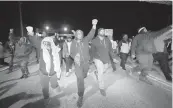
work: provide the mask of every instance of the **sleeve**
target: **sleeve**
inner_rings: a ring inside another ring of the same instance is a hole
[[[117,48],[118,46],[118,52],[120,52],[122,44],[122,39],[118,44]]]
[[[63,54],[63,58],[65,58],[66,50],[66,46],[64,41],[63,46],[62,52]]]
[[[137,36],[135,36],[131,44],[131,55],[135,55],[136,50],[137,46]]]
[[[109,54],[112,59],[115,58],[115,54],[114,54],[111,41],[109,39],[105,39],[108,41],[109,47]]]
[[[88,42],[92,40],[94,37],[96,31],[96,27],[94,25],[88,34],[84,39]]]
[[[74,59],[75,55],[75,42],[73,41],[71,45],[70,51],[71,50],[70,56]]]
[[[31,55],[33,48],[31,45],[27,45],[26,48],[25,52],[23,53],[27,56],[29,56],[30,53]]]
[[[91,52],[90,57],[91,55],[91,60],[93,60],[96,55],[95,56],[96,52],[95,54],[96,50],[96,48],[94,42],[95,41],[92,41],[91,46]]]
[[[167,27],[162,29],[158,31],[154,32],[153,33],[154,38],[159,38],[157,37],[166,38],[171,38],[172,34],[172,27],[170,26]]]

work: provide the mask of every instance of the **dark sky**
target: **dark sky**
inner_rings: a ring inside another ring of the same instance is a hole
[[[28,2],[22,2],[22,10],[23,22],[25,26],[30,25],[35,27],[42,28],[46,24],[50,24],[53,28],[57,28],[57,29],[61,28],[63,24],[68,24],[71,29],[82,29],[86,35],[89,31],[91,27],[91,20],[96,17],[99,21],[98,27],[114,29],[114,33],[115,39],[119,39],[123,33],[127,33],[130,37],[131,36],[136,34],[138,28],[142,26],[146,26],[150,30],[154,30],[152,31],[158,30],[168,25],[172,24],[172,6],[167,6],[167,5],[151,3],[139,2],[132,2],[134,1],[124,2],[115,1],[105,2],[101,1],[97,2],[93,2],[87,1],[88,2],[80,1],[67,2],[59,1],[53,1],[49,2],[43,1],[38,2],[34,1]],[[13,28],[16,30],[16,34],[19,35],[20,26],[19,11],[19,7],[18,2],[6,2],[0,1],[0,18],[1,40],[7,39],[8,35],[9,28]]]

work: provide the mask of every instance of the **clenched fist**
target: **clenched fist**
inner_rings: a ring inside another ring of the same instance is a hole
[[[98,21],[97,19],[93,19],[92,22],[93,25],[97,25]]]

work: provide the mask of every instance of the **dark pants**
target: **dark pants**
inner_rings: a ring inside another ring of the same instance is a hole
[[[11,54],[11,59],[9,65],[9,71],[11,72],[13,68],[13,64],[15,51],[15,47],[14,49],[10,49],[13,50],[11,52],[12,56]]]
[[[121,62],[120,65],[123,69],[125,69],[125,65],[128,57],[128,54],[126,53],[120,53]]]
[[[36,55],[37,63],[39,63],[40,55],[40,49],[36,48],[35,47]]]
[[[23,75],[28,75],[29,74],[28,65],[28,61],[22,61],[20,65],[21,69]]]
[[[9,64],[5,62],[4,63],[4,58],[0,58],[0,65],[8,66]]]
[[[87,76],[87,75],[89,68],[89,62],[85,63],[80,64],[80,66],[77,64],[75,64],[75,73],[77,78],[77,82],[78,92],[79,97],[82,97],[84,94],[84,88],[85,90],[84,85],[84,78],[88,77]]]
[[[69,72],[69,69],[72,69],[73,60],[70,56],[65,58],[66,68],[66,72]]]
[[[49,82],[51,86],[53,89],[54,89],[58,87],[59,85],[57,81],[58,81],[57,75],[56,74],[50,77],[46,75],[42,74],[41,70],[39,76],[40,76],[40,80],[42,88],[42,92],[43,92],[44,99],[48,99],[49,97]]]
[[[159,64],[163,73],[167,80],[170,80],[171,78],[170,74],[171,72],[170,67],[169,69],[168,58],[168,54],[167,53],[159,52],[155,54],[153,54],[154,59],[159,62]]]

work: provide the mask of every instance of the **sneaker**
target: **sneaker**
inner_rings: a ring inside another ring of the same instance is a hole
[[[70,75],[69,72],[66,72],[65,76],[68,77]]]
[[[51,100],[49,97],[48,99],[44,99],[44,105],[46,108],[49,104]]]
[[[77,107],[80,108],[82,107],[83,103],[83,97],[79,97],[77,103]]]
[[[148,80],[146,76],[139,75],[139,80],[147,83],[151,85],[152,85],[151,81]]]
[[[98,80],[98,76],[97,71],[94,71],[94,73],[96,77],[97,81]]]
[[[20,79],[27,78],[28,76],[24,74],[24,75],[21,76]]]
[[[106,96],[106,93],[104,89],[100,89],[100,92],[102,96]]]

